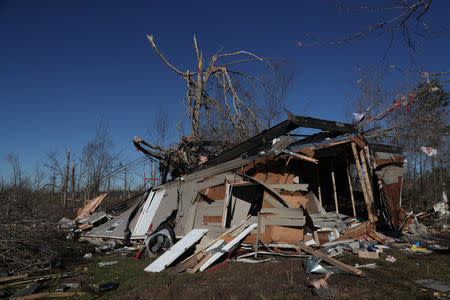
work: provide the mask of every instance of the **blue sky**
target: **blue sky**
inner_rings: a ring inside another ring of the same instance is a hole
[[[7,177],[11,173],[4,157],[11,152],[18,154],[24,171],[31,173],[45,158],[45,153],[69,148],[79,154],[82,148],[95,134],[96,128],[101,120],[107,124],[116,150],[121,152],[125,162],[139,157],[131,142],[134,135],[145,137],[159,104],[168,111],[171,124],[175,124],[184,109],[181,102],[185,92],[185,82],[164,65],[154,52],[146,38],[146,34],[154,34],[156,42],[165,56],[182,70],[193,69],[194,55],[191,39],[195,33],[205,56],[213,54],[222,47],[223,51],[248,50],[262,57],[281,57],[292,61],[296,68],[295,82],[286,99],[287,107],[293,112],[302,113],[306,103],[310,103],[308,114],[314,117],[344,121],[344,101],[357,86],[354,66],[374,66],[382,68],[391,63],[405,68],[411,67],[407,49],[397,41],[387,57],[383,58],[389,39],[377,33],[357,42],[340,46],[297,47],[297,41],[311,41],[306,35],[331,40],[359,30],[379,20],[378,16],[342,11],[328,0],[308,1],[120,1],[0,0],[0,176]],[[421,39],[420,53],[415,56],[418,64],[433,72],[448,71],[450,40],[448,36],[434,39]],[[449,25],[450,0],[435,0],[426,20],[430,26]],[[391,78],[391,84],[402,83],[403,77],[398,73]]]

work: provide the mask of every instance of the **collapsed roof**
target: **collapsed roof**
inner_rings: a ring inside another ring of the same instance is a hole
[[[188,170],[184,175],[173,178],[167,183],[154,187],[123,212],[108,216],[109,221],[84,232],[84,237],[125,239],[129,241],[146,239],[149,248],[157,249],[154,237],[159,234],[168,239],[185,236],[194,229],[207,229],[206,237],[213,240],[245,220],[254,220],[258,224],[245,238],[244,242],[253,243],[260,241],[264,243],[294,243],[313,240],[318,245],[345,233],[352,224],[366,219],[371,223],[397,230],[405,223],[406,214],[401,207],[401,188],[404,158],[396,148],[385,145],[370,144],[355,125],[299,116],[287,112],[287,120],[243,142],[202,164]],[[299,140],[288,132],[301,127],[323,130]]]

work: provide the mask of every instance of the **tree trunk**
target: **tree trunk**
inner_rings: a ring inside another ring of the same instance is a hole
[[[67,202],[68,186],[69,178],[70,160],[70,149],[68,149],[67,152],[66,167],[64,176],[63,193],[63,201],[64,209],[66,208]]]

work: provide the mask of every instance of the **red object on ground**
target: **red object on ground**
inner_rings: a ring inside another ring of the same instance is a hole
[[[232,251],[230,251],[224,263],[221,265],[215,268],[204,271],[206,272],[211,272],[216,270],[226,265],[228,261]]]

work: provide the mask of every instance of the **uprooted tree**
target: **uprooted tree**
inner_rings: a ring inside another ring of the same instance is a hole
[[[152,145],[138,138],[134,140],[135,146],[145,154],[160,161],[160,171],[164,182],[169,172],[173,177],[182,174],[188,169],[194,167],[234,144],[244,140],[268,127],[279,118],[283,110],[283,100],[292,81],[294,72],[292,66],[285,61],[278,59],[261,58],[250,52],[242,50],[230,53],[223,53],[219,51],[206,61],[199,48],[195,35],[193,40],[196,62],[193,71],[182,71],[169,62],[157,46],[152,35],[146,36],[155,51],[166,65],[186,82],[186,90],[183,102],[186,109],[178,124],[179,130],[184,119],[189,117],[191,128],[191,135],[182,137],[176,147],[169,149],[165,149],[158,145]]]

